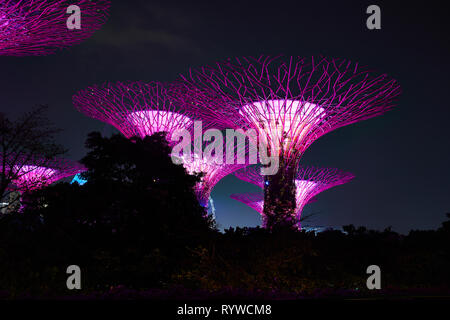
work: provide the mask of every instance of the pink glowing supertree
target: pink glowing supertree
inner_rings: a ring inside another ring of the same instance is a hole
[[[158,132],[165,132],[170,143],[172,134],[177,130],[185,129],[190,130],[193,122],[185,113],[173,100],[167,87],[160,83],[156,82],[133,82],[121,83],[119,82],[114,84],[109,83],[99,86],[96,85],[80,91],[74,95],[73,102],[76,108],[81,112],[93,118],[110,124],[117,128],[125,137],[130,138],[136,136],[142,138]]]
[[[299,229],[301,227],[300,222],[302,212],[305,205],[315,201],[315,196],[328,189],[335,186],[344,184],[350,181],[354,178],[353,174],[341,171],[337,169],[331,168],[300,167],[296,174],[295,181],[295,195],[296,203],[295,214],[292,218],[296,223]],[[240,179],[258,186],[261,188],[271,183],[268,179],[260,174],[260,168],[257,166],[249,166],[237,171],[233,174]],[[263,226],[269,225],[269,221],[272,217],[268,217],[262,209],[264,205],[264,196],[256,204],[254,200],[258,197],[254,194],[247,194],[240,195],[234,195],[233,198],[247,204],[263,215]]]
[[[189,174],[202,174],[201,181],[197,183],[194,190],[199,201],[202,206],[206,207],[212,190],[217,183],[226,176],[246,166],[246,164],[228,164],[224,161],[221,163],[217,163],[206,157],[200,157],[194,154],[189,158],[182,157],[184,167]]]
[[[73,97],[74,105],[78,110],[91,117],[113,125],[128,138],[136,136],[143,138],[158,132],[165,132],[170,145],[176,144],[170,139],[175,131],[186,130],[189,134],[193,134],[193,114],[183,107],[183,102],[178,100],[174,102],[173,93],[170,86],[155,82],[146,83],[142,82],[131,82],[127,83],[106,84],[102,86],[94,86],[79,92]],[[195,192],[201,204],[206,207],[212,189],[222,178],[234,171],[242,168],[244,164],[228,164],[225,157],[216,163],[203,155],[195,154],[176,156],[189,174],[203,174],[201,181],[195,186]],[[205,129],[209,128],[206,123]]]
[[[110,0],[76,0],[72,1],[62,0],[0,0],[0,55],[16,56],[39,55],[44,55],[53,53],[60,49],[68,47],[79,43],[89,37],[105,23],[110,5]],[[67,22],[73,11],[73,6],[77,6],[80,10],[80,20],[79,28],[69,29]]]
[[[383,74],[377,75],[355,63],[341,59],[289,57],[260,56],[255,58],[243,58],[229,59],[213,65],[190,71],[187,76],[181,76],[179,97],[191,103],[189,108],[211,122],[224,123],[233,127],[241,127],[255,130],[258,134],[259,142],[264,144],[269,148],[272,155],[278,155],[280,160],[278,173],[267,178],[272,182],[265,189],[265,207],[266,215],[280,215],[279,222],[294,223],[288,221],[295,211],[295,171],[304,152],[313,142],[323,135],[340,127],[380,115],[394,106],[395,98],[400,94],[400,88],[396,81]]]
[[[42,188],[64,178],[72,176],[87,171],[87,169],[82,165],[73,161],[65,159],[43,159],[36,159],[14,165],[8,170],[7,174],[11,177],[12,183],[12,189],[15,191],[26,192]]]
[[[235,200],[239,201],[245,204],[253,209],[263,216],[264,199],[264,195],[261,193],[255,193],[245,192],[247,193],[235,194],[231,194],[230,197],[231,198]]]

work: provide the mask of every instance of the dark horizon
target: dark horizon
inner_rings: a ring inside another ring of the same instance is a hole
[[[227,4],[204,2],[193,5],[183,2],[142,1],[124,2],[113,1],[110,18],[103,28],[81,44],[49,56],[37,57],[0,57],[2,110],[13,118],[38,104],[48,104],[51,110],[50,119],[64,131],[58,139],[69,150],[68,159],[80,160],[85,154],[84,142],[89,132],[99,131],[107,135],[115,131],[111,126],[85,116],[74,109],[71,99],[77,90],[108,81],[144,80],[172,81],[191,67],[206,65],[228,57],[276,54],[309,56],[318,55],[350,59],[396,79],[403,89],[397,107],[382,116],[338,129],[317,140],[305,153],[301,164],[322,167],[332,167],[354,173],[356,177],[352,182],[331,189],[317,196],[318,201],[307,206],[304,213],[318,213],[311,223],[321,226],[363,225],[371,229],[382,229],[391,226],[394,231],[405,233],[412,229],[437,229],[450,209],[450,168],[448,164],[450,159],[448,120],[450,113],[445,93],[450,84],[448,58],[450,51],[445,11],[430,7],[378,2],[382,12],[382,29],[371,31],[365,27],[367,1],[324,2],[296,2],[294,6],[278,2],[272,7],[249,3]],[[259,213],[228,197],[233,193],[259,191],[256,187],[228,175],[215,187],[212,194],[217,212],[217,219],[222,228],[233,226],[254,226],[260,223]]]

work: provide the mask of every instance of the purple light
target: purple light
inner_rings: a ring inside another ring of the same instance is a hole
[[[295,196],[296,200],[295,218],[300,229],[300,220],[303,209],[306,204],[316,201],[316,195],[332,187],[346,183],[350,181],[354,178],[353,174],[344,172],[331,168],[322,168],[307,167],[298,169],[295,182],[296,188],[296,192]],[[236,177],[242,180],[256,185],[261,188],[265,186],[264,176],[260,175],[260,167],[256,166],[249,166],[233,173]],[[264,217],[263,207],[264,207],[263,195],[259,194],[259,200],[257,194],[245,193],[241,195],[237,194],[232,195],[233,199],[240,201],[248,205],[260,213]]]
[[[23,192],[39,189],[49,185],[61,179],[75,175],[86,171],[87,169],[79,163],[68,160],[62,159],[46,160],[42,159],[36,161],[37,165],[26,164],[20,165],[14,165],[11,170],[8,170],[8,175],[12,178],[12,182],[14,186],[14,189]]]
[[[212,190],[217,183],[226,176],[246,166],[246,164],[226,164],[225,162],[218,164],[206,158],[201,158],[194,154],[191,158],[182,156],[183,166],[186,169],[187,173],[193,175],[202,173],[201,181],[197,183],[194,190],[201,205],[207,207]]]
[[[76,108],[81,112],[92,118],[111,124],[119,130],[125,137],[130,138],[136,136],[142,138],[153,134],[157,132],[165,132],[169,141],[172,135],[176,130],[189,129],[192,125],[192,121],[179,106],[179,104],[173,103],[173,99],[169,90],[163,84],[156,82],[144,83],[146,82],[133,82],[119,83],[108,83],[98,86],[96,85],[80,91],[74,95],[73,102]]]
[[[174,144],[170,138],[175,131],[185,129],[191,132],[194,119],[188,109],[184,108],[184,102],[174,99],[173,85],[166,85],[156,82],[146,83],[140,82],[108,84],[100,86],[93,86],[77,93],[73,98],[74,105],[78,110],[91,117],[113,125],[128,138],[136,136],[143,138],[157,132],[166,132],[170,144]],[[241,165],[225,164],[225,157],[220,165],[195,155],[191,158],[182,156],[182,163],[189,174],[203,173],[201,180],[195,187],[195,192],[199,201],[203,206],[207,206],[210,194],[214,186],[225,176],[245,166]],[[208,124],[204,129],[208,129]]]
[[[192,126],[192,120],[188,117],[174,112],[164,111],[155,111],[151,110],[149,111],[138,111],[130,113],[127,117],[127,121],[136,128],[136,130],[141,138],[144,138],[146,136],[150,136],[158,132],[173,132],[180,128],[188,128]]]
[[[0,55],[16,56],[43,55],[55,53],[57,50],[77,44],[88,38],[106,22],[107,17],[110,4],[110,0],[75,0],[70,2],[61,0],[0,0]],[[81,29],[68,30],[67,21],[70,16],[67,12],[67,8],[71,5],[77,5],[81,11]]]
[[[266,200],[265,204],[266,215],[273,217],[271,224],[287,225],[293,222],[292,217],[295,213],[293,192],[295,188],[295,171],[303,154],[312,143],[327,133],[341,127],[380,115],[392,108],[401,90],[397,82],[384,74],[376,74],[358,64],[347,60],[319,57],[306,58],[277,56],[273,57],[262,55],[258,57],[248,57],[229,59],[219,62],[214,65],[193,69],[179,81],[178,98],[187,102],[190,110],[210,122],[233,128],[254,129],[259,133],[259,141],[269,147],[271,156],[278,155],[280,160],[278,174],[269,178],[270,182],[265,188]]]
[[[180,81],[179,98],[189,102],[189,109],[213,123],[225,124],[231,128],[252,128],[261,134],[263,139],[271,146],[275,140],[282,147],[279,154],[284,156],[286,163],[296,166],[305,150],[316,140],[323,135],[340,127],[380,115],[393,107],[395,99],[400,93],[400,88],[397,82],[384,75],[377,75],[362,67],[357,63],[340,59],[289,57],[260,56],[255,58],[242,58],[228,59],[211,66],[194,69]]]

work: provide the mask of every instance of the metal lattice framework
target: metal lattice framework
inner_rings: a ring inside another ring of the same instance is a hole
[[[112,83],[107,83],[100,86],[96,85],[80,91],[73,96],[73,103],[77,109],[88,116],[112,125],[118,129],[125,137],[129,138],[137,136],[143,138],[158,132],[165,132],[169,141],[173,133],[177,130],[184,129],[191,130],[193,120],[186,113],[186,111],[178,107],[179,104],[173,102],[169,89],[163,84],[156,82],[138,82]]]
[[[136,136],[143,138],[158,132],[166,132],[169,143],[176,144],[169,139],[175,131],[186,129],[192,136],[194,119],[188,109],[183,107],[183,101],[174,100],[172,86],[154,82],[130,82],[126,83],[106,84],[99,86],[93,86],[77,93],[73,98],[74,105],[81,112],[91,117],[113,125],[128,138]],[[179,157],[188,174],[203,174],[201,180],[195,187],[195,192],[199,201],[203,206],[207,206],[208,200],[213,187],[225,176],[245,166],[247,164],[228,164],[224,155],[222,160],[217,163],[194,153],[188,157],[183,155]],[[234,145],[235,151],[239,145]],[[204,129],[208,129],[207,122],[206,125]],[[238,157],[238,151],[234,155]]]
[[[105,23],[107,18],[110,5],[110,0],[76,0],[72,1],[64,0],[0,0],[0,55],[16,56],[43,55],[55,53],[57,50],[77,44],[89,37]],[[70,16],[67,12],[70,5],[75,5],[80,8],[81,16],[81,29],[74,29],[70,30],[67,26],[67,21]]]
[[[264,197],[262,193],[255,193],[245,192],[247,193],[235,194],[231,194],[230,197],[231,198],[235,200],[239,201],[245,204],[253,209],[262,215],[263,215],[264,199]]]
[[[40,159],[36,158],[32,160],[22,161],[14,160],[14,164],[8,166],[8,159],[5,162],[7,168],[6,172],[8,176],[12,181],[12,187],[9,189],[16,191],[25,192],[42,188],[64,178],[72,176],[87,171],[85,167],[77,162],[65,159]]]
[[[292,166],[296,166],[305,150],[317,139],[326,133],[346,125],[377,116],[392,108],[394,104],[394,99],[400,94],[400,88],[396,81],[383,74],[377,75],[353,62],[341,59],[316,58],[259,56],[255,58],[238,58],[225,60],[214,65],[192,70],[187,76],[182,76],[180,96],[187,95],[191,110],[213,123],[235,127],[252,128],[256,130],[260,138],[274,150],[280,150],[279,154]]]
[[[241,145],[232,141],[223,141],[222,150],[226,150],[228,144],[234,151],[234,157],[230,163],[225,153],[221,156],[217,155],[209,155],[204,153],[200,156],[194,152],[190,157],[174,155],[179,158],[180,158],[184,167],[189,174],[202,174],[201,180],[195,187],[195,192],[200,203],[202,205],[206,207],[213,188],[219,181],[228,175],[238,170],[245,168],[249,164],[247,159],[244,154],[244,161],[239,163],[238,158],[240,154],[238,149]],[[243,151],[246,155],[249,147],[244,145]],[[240,142],[245,144],[245,140]]]
[[[235,171],[245,167],[245,164],[225,164],[227,163],[217,164],[206,158],[199,158],[194,155],[194,157],[190,161],[188,160],[183,161],[183,165],[189,174],[203,174],[200,182],[196,184],[195,188],[195,192],[199,201],[201,205],[206,207],[212,190],[217,183],[222,179]]]
[[[354,178],[354,175],[350,173],[344,172],[334,168],[301,167],[297,172],[295,182],[296,192],[295,194],[296,202],[295,218],[298,222],[298,226],[300,227],[299,222],[301,218],[301,214],[305,205],[315,201],[315,196],[324,191],[335,186],[344,184],[350,181]],[[263,189],[266,182],[265,177],[260,174],[260,166],[248,166],[238,171],[234,172],[234,175],[241,180],[251,183]],[[257,204],[252,200],[257,199],[255,195],[249,193],[241,195],[234,195],[234,199],[238,200],[250,206],[263,215],[264,199],[260,199],[260,203]],[[251,205],[249,203],[250,199],[253,201]]]

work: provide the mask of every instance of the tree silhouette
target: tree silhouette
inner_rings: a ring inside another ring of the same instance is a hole
[[[0,200],[8,197],[14,202],[19,199],[14,193],[12,186],[13,181],[20,177],[25,166],[39,159],[39,166],[44,167],[54,159],[66,152],[63,147],[55,142],[55,135],[60,132],[60,129],[55,128],[46,116],[48,107],[44,105],[38,105],[29,112],[25,113],[15,121],[8,119],[4,113],[0,113]],[[11,207],[16,204],[10,202]],[[26,192],[28,190],[21,190]]]

